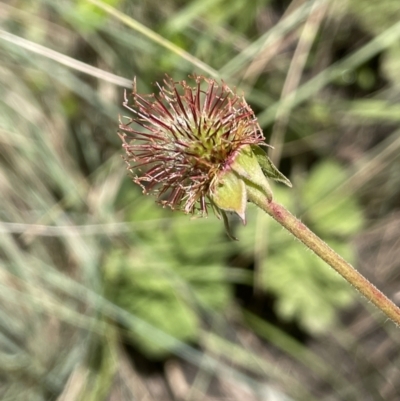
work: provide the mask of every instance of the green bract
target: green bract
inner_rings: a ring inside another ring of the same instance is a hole
[[[229,235],[231,236],[225,212],[235,212],[242,220],[245,224],[245,214],[247,202],[247,189],[250,187],[254,188],[263,193],[268,200],[272,201],[272,191],[267,178],[285,183],[286,185],[291,186],[290,181],[276,168],[263,150],[258,146],[252,145],[247,145],[240,150],[227,170],[220,173],[211,187],[210,198],[214,206],[220,211],[225,223]]]

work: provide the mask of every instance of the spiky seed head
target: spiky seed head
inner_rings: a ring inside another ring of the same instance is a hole
[[[120,134],[126,154],[126,160],[133,177],[133,181],[141,186],[145,194],[154,193],[160,203],[173,209],[181,209],[187,213],[207,214],[209,204],[218,209],[213,200],[215,193],[221,184],[221,178],[229,172],[242,149],[257,145],[265,145],[263,135],[254,113],[243,97],[230,89],[224,82],[220,82],[200,76],[189,77],[192,84],[182,81],[176,82],[167,76],[161,85],[157,84],[158,93],[143,95],[137,93],[135,81],[130,96],[125,95],[124,106],[134,114],[124,123],[120,118]]]

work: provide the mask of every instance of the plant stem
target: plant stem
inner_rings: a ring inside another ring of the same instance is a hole
[[[400,326],[400,309],[351,265],[347,262],[331,248],[321,239],[311,231],[299,220],[294,216],[283,206],[273,201],[269,201],[260,191],[248,185],[247,188],[248,200],[255,204],[271,216],[317,255],[328,264],[363,295],[392,320],[396,325]]]

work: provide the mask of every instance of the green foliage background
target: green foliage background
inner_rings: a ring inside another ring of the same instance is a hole
[[[398,237],[400,225],[399,110],[400,10],[396,1],[319,1],[168,0],[164,1],[90,0],[40,1],[10,0],[0,3],[0,237],[0,399],[5,400],[57,400],[206,399],[343,400],[397,400],[399,395],[398,332],[367,304],[337,275],[260,211],[249,205],[246,226],[231,217],[238,243],[230,240],[217,218],[196,219],[158,207],[152,197],[145,197],[127,176],[117,131],[118,115],[129,113],[121,108],[124,91],[136,76],[139,91],[152,92],[165,73],[178,80],[195,73],[221,79],[242,91],[256,112],[268,142],[276,147],[269,155],[294,184],[292,189],[276,184],[273,189],[276,198],[393,298],[399,291]]]

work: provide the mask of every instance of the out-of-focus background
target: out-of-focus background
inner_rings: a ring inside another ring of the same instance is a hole
[[[400,302],[400,10],[399,0],[313,0],[163,0],[132,1],[124,0],[3,0],[0,4],[0,395],[1,401],[202,400],[329,400],[392,401],[400,399],[400,331],[340,278],[267,217],[249,205],[247,226],[232,219],[237,242],[230,241],[217,218],[196,219],[156,206],[152,197],[145,197],[127,175],[117,132],[118,114],[129,115],[121,106],[124,91],[136,76],[139,92],[155,92],[154,82],[162,80],[165,72],[178,81],[193,73],[221,79],[242,91],[258,116],[268,142],[275,147],[270,156],[293,183],[293,189],[274,184],[275,196],[396,302]]]

